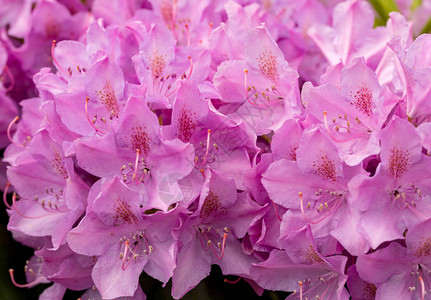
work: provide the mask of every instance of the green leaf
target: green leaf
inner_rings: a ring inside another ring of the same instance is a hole
[[[411,8],[410,6],[411,11],[415,11],[422,3],[422,0],[413,0],[412,3]]]
[[[389,13],[393,11],[399,11],[399,10],[394,0],[369,0],[370,3],[378,14],[383,23],[384,24],[385,24],[389,17]]]
[[[431,19],[429,19],[423,28],[421,32],[421,34],[426,33],[430,33],[431,31]]]

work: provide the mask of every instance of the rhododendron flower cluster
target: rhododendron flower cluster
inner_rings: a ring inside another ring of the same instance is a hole
[[[0,2],[0,148],[5,148],[0,183],[4,186],[3,199],[9,218],[8,229],[18,241],[35,250],[25,267],[27,283],[15,283],[14,270],[10,270],[11,280],[19,287],[32,287],[40,283],[52,283],[39,298],[60,300],[68,289],[82,292],[82,299],[146,299],[138,279],[143,272],[165,284],[172,282],[172,298],[180,299],[209,275],[212,265],[218,265],[224,275],[233,275],[251,285],[259,296],[266,290],[290,292],[288,299],[431,299],[431,55],[431,37],[428,33],[431,14],[429,1],[369,1],[357,0],[335,1],[129,0],[125,1],[25,0]]]

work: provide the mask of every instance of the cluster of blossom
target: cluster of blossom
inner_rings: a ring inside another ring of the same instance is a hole
[[[0,149],[9,144],[4,152],[4,201],[10,218],[8,228],[16,240],[36,250],[25,266],[27,284],[16,283],[11,269],[11,279],[17,286],[31,287],[41,283],[54,283],[43,292],[40,299],[61,299],[67,289],[84,291],[81,299],[146,299],[138,280],[142,271],[165,284],[172,279],[172,297],[180,299],[210,273],[211,265],[219,265],[224,275],[234,275],[250,284],[258,295],[266,289],[291,292],[287,299],[431,299],[431,70],[431,35],[421,34],[431,13],[430,1],[395,1],[401,13],[391,12],[385,26],[374,27],[375,12],[368,2],[359,0],[333,1],[306,0],[296,1],[161,0],[141,1],[21,0],[0,3],[0,67],[3,71],[0,86]]]

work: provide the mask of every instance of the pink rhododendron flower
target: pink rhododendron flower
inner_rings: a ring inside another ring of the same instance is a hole
[[[430,294],[431,151],[430,36],[420,32],[430,31],[429,1],[386,1],[340,0],[327,1],[233,0],[202,1],[166,0],[113,1],[43,0],[3,1],[0,6],[0,183],[7,215],[7,228],[15,240],[34,250],[23,270],[27,281],[21,284],[10,269],[11,282],[17,287],[28,288],[49,283],[38,299],[60,299],[69,297],[71,290],[83,299],[142,299],[160,297],[145,287],[150,277],[171,288],[172,298],[180,299],[202,282],[214,270],[220,270],[227,283],[245,282],[260,297],[266,297],[264,290],[287,292],[286,299],[428,299]]]

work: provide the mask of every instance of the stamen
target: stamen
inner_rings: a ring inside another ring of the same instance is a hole
[[[282,16],[287,10],[286,8],[282,8],[276,15],[276,18],[281,18]]]
[[[33,281],[29,283],[25,284],[19,284],[15,281],[14,276],[14,271],[13,269],[9,269],[9,272],[12,283],[17,287],[22,288],[29,288],[33,287],[38,284],[42,282],[44,279],[44,277],[39,277]]]
[[[187,79],[188,81],[191,76],[193,69],[193,61],[190,55],[188,58],[190,62],[190,71],[187,77]]]
[[[102,131],[96,127],[92,121],[90,119],[88,112],[88,107],[89,97],[86,97],[85,106],[85,111],[87,119],[89,123],[95,130],[97,134],[102,135],[106,133],[107,132]]]
[[[199,166],[203,166],[207,161],[207,157],[208,157],[210,141],[211,129],[208,129],[207,134],[207,139],[206,150],[204,158],[202,162],[202,163],[196,165]]]
[[[220,256],[218,256],[214,247],[210,240],[208,241],[209,243],[209,245],[212,249],[215,256],[220,260],[223,258],[224,253],[226,244],[226,241],[228,234],[226,233],[223,234],[223,239],[221,247],[221,252]]]
[[[255,106],[255,103],[252,102],[249,97],[248,84],[248,69],[244,69],[244,89],[246,98],[249,103],[253,106]]]
[[[56,40],[53,40],[51,50],[51,55],[54,63],[62,73],[68,77],[70,77],[70,74],[69,73],[64,71],[64,70],[58,62],[55,57],[54,53],[54,49],[56,45]]]
[[[209,37],[213,29],[213,22],[210,22],[209,24],[208,37]]]
[[[424,282],[422,276],[418,276],[420,277],[418,278],[421,285],[421,300],[424,300],[425,295],[425,293],[426,295]]]
[[[356,138],[358,137],[356,136],[354,136],[348,139],[342,140],[340,140],[333,136],[329,128],[328,122],[327,119],[327,111],[323,111],[324,119],[324,121],[325,127],[329,135],[335,142],[342,143],[350,141]],[[339,130],[339,126],[337,125],[336,129],[337,131]],[[350,134],[350,130],[348,127],[347,129]],[[350,128],[350,124],[349,122],[349,126]]]
[[[7,136],[11,143],[21,148],[25,148],[24,146],[17,143],[13,140],[10,133],[11,129],[11,128],[15,122],[16,123],[20,118],[17,115],[9,124],[7,128]]]
[[[173,28],[174,26],[176,21],[177,5],[177,0],[174,0],[173,7],[172,16]]]
[[[326,215],[320,219],[316,221],[314,221],[308,218],[305,213],[304,209],[303,200],[303,196],[302,192],[299,192],[298,194],[300,198],[300,204],[301,212],[303,216],[306,220],[308,222],[312,224],[317,224],[321,222],[327,218],[327,217],[331,214]],[[337,204],[333,206],[336,207]],[[320,211],[319,209],[318,207],[318,211]],[[322,205],[321,205],[322,207],[324,206]],[[337,202],[338,204],[338,199]],[[323,212],[323,207],[322,210]]]
[[[3,201],[5,205],[8,209],[11,209],[12,208],[10,204],[7,201],[6,197],[8,190],[10,186],[10,184],[11,183],[7,182],[3,193]]]
[[[275,212],[276,215],[279,221],[283,221],[282,220],[278,212],[275,202],[271,199],[269,200],[272,202]]]
[[[188,24],[185,24],[186,31],[187,37],[187,47],[190,47],[191,41],[190,33]]]
[[[50,213],[40,216],[33,217],[29,216],[27,216],[18,209],[16,205],[16,195],[17,194],[13,193],[12,200],[12,205],[14,209],[15,209],[18,214],[25,218],[30,219],[36,219],[43,218],[43,217],[51,215]]]
[[[426,220],[429,218],[427,217],[416,209],[411,205],[410,206],[407,202],[406,204],[407,209],[408,208],[414,213],[420,217],[424,220]]]
[[[171,27],[172,25],[172,30],[175,40],[178,40],[177,35],[175,28],[176,21],[177,7],[177,0],[174,0],[172,8],[172,22]]]
[[[300,300],[303,300],[303,282],[302,281],[298,281],[298,283],[300,287]]]
[[[131,263],[132,260],[129,257],[129,260],[126,266],[124,265],[126,261],[128,256],[126,255],[129,253],[127,253],[129,249],[129,241],[125,241],[125,247],[123,255],[122,264],[122,270],[125,271]]]
[[[235,284],[239,282],[242,277],[238,277],[236,280],[232,281],[231,281],[226,278],[225,277],[224,282],[231,284]]]
[[[6,92],[8,92],[12,90],[14,88],[15,84],[15,79],[13,74],[10,70],[6,64],[4,68],[4,73],[8,76],[10,83],[8,87],[5,87]]]
[[[137,172],[139,160],[140,153],[140,149],[136,149],[136,157],[135,164],[134,173],[132,177],[132,180],[135,180],[137,184],[138,183],[139,183],[137,179]]]

